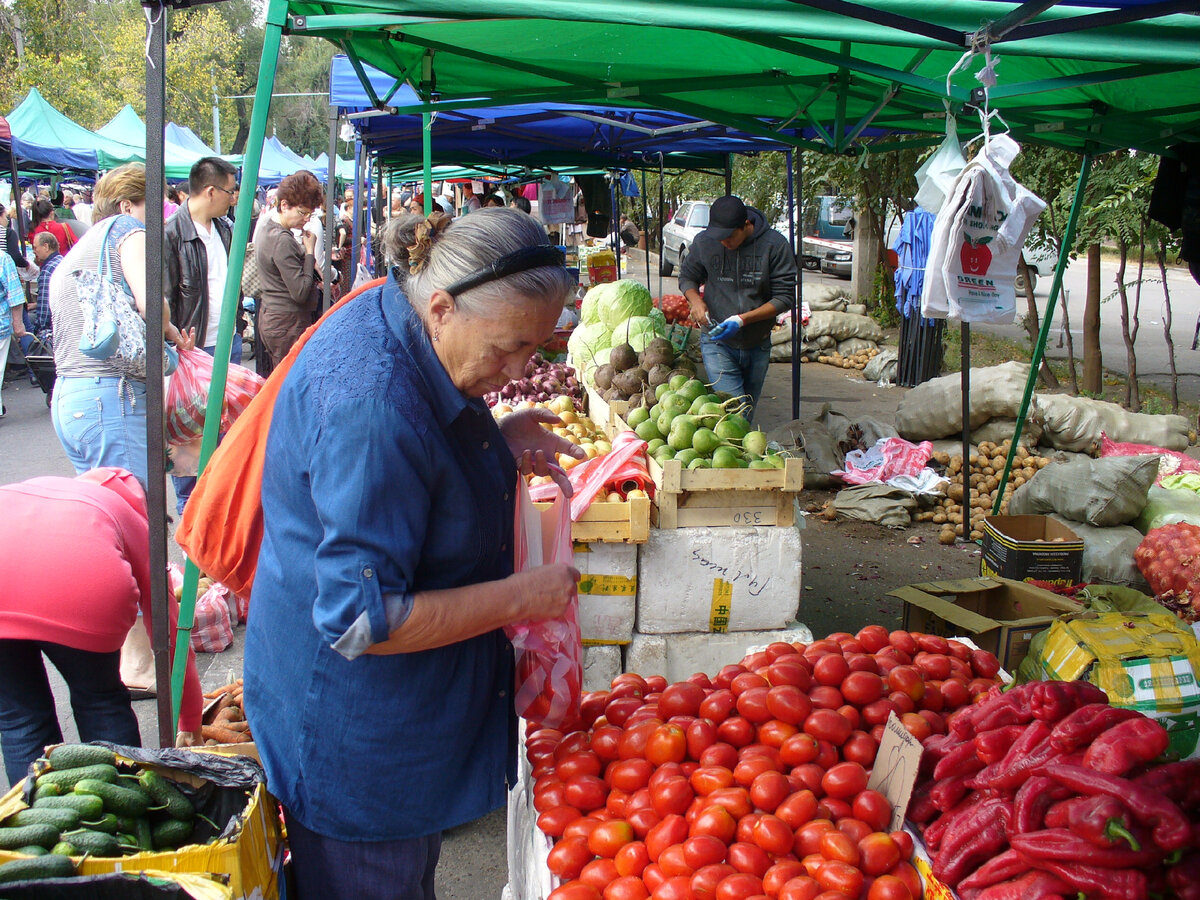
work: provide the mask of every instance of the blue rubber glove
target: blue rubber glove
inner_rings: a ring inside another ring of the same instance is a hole
[[[708,336],[715,341],[721,341],[733,336],[741,329],[744,323],[741,317],[737,315],[732,315],[711,329]]]

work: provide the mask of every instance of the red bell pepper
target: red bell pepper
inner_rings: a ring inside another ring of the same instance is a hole
[[[1099,795],[1084,799],[1082,803],[1072,806],[1068,812],[1068,826],[1073,832],[1099,847],[1109,848],[1127,845],[1134,851],[1141,850],[1140,844],[1131,832],[1132,824],[1128,812],[1121,802],[1112,797]]]
[[[1035,721],[1026,727],[1026,733],[1015,742],[1009,752],[999,764],[987,767],[975,776],[971,783],[974,787],[1010,791],[1015,790],[1040,768],[1060,757],[1060,753],[1049,741],[1051,729],[1045,722]]]
[[[954,733],[965,739],[975,734],[982,733],[1006,725],[1019,725],[1028,723],[1033,718],[1030,706],[1030,696],[1033,684],[1022,684],[979,705],[980,712],[971,722],[967,723],[967,730],[963,731],[955,728]]]
[[[1046,767],[1046,774],[1066,787],[1089,796],[1099,794],[1113,797],[1126,804],[1135,819],[1153,828],[1153,841],[1160,848],[1168,852],[1186,847],[1190,839],[1190,824],[1177,805],[1165,796],[1146,789],[1129,780],[1076,766],[1059,764]]]
[[[1034,776],[1027,779],[1017,791],[1014,801],[1014,824],[1013,829],[1015,833],[1027,833],[1041,829],[1047,812],[1051,805],[1069,795],[1070,791],[1046,776]]]
[[[972,774],[983,768],[984,764],[975,753],[974,742],[969,741],[961,743],[938,761],[933,771],[933,779],[940,780],[955,776],[964,776]]]
[[[1136,850],[1111,847],[1100,847],[1069,829],[1051,828],[1024,834],[1013,834],[1009,841],[1012,847],[1032,861],[1052,860],[1090,865],[1103,868],[1145,867],[1162,861],[1163,854],[1161,850],[1153,847]]]
[[[967,784],[968,776],[964,775],[955,775],[943,779],[935,783],[929,791],[929,799],[933,806],[945,813],[951,810],[971,791]]]
[[[1107,702],[1107,696],[1104,691],[1087,682],[1077,681],[1068,682],[1050,681],[1035,683],[1030,696],[1030,710],[1034,718],[1057,724],[1081,706],[1094,703]]]
[[[953,887],[978,864],[989,859],[1004,848],[1010,823],[1012,819],[1012,804],[1000,798],[989,798],[972,809],[971,813],[960,820],[945,834],[933,862],[933,873],[944,883]]]
[[[1087,745],[1098,736],[1117,723],[1142,716],[1135,710],[1110,706],[1106,701],[1081,706],[1055,725],[1051,737],[1052,743],[1065,754]]]
[[[1133,779],[1135,784],[1150,791],[1159,793],[1167,797],[1184,809],[1193,809],[1200,808],[1200,759],[1190,759],[1157,766]]]
[[[1090,897],[1101,897],[1107,900],[1146,900],[1148,893],[1147,879],[1144,873],[1133,869],[1102,868],[1097,866],[1070,862],[1060,862],[1049,860],[1039,860],[1034,864],[1063,880],[1073,889]]]
[[[1031,863],[1017,851],[1010,849],[985,863],[978,869],[959,883],[958,888],[959,893],[983,888],[1019,877],[1029,871]]]
[[[974,900],[1062,900],[1069,896],[1074,898],[1076,892],[1070,884],[1053,873],[1042,870],[1032,870],[1017,878],[987,887],[976,896]]]
[[[1173,889],[1178,900],[1200,900],[1200,853],[1192,853],[1178,864],[1167,870],[1167,883]]]
[[[1166,729],[1156,720],[1142,716],[1115,724],[1097,737],[1086,751],[1083,762],[1085,767],[1114,776],[1124,775],[1139,765],[1154,760],[1168,749],[1170,741]]]
[[[1007,725],[976,735],[973,741],[976,756],[986,765],[991,765],[1001,761],[1015,742],[1027,730],[1025,725]]]
[[[1050,829],[1065,828],[1069,827],[1071,808],[1086,802],[1091,798],[1085,797],[1073,796],[1068,799],[1062,800],[1051,805],[1045,814],[1043,826]]]

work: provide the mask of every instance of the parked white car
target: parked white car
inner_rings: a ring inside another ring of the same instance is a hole
[[[681,266],[695,237],[709,224],[709,201],[687,201],[682,203],[673,218],[663,226],[663,246],[660,258],[660,275],[670,276],[677,267]]]

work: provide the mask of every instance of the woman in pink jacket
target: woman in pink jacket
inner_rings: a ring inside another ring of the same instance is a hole
[[[0,745],[9,782],[16,784],[47,745],[63,741],[43,657],[44,653],[69,686],[72,711],[82,741],[103,740],[140,747],[139,729],[128,692],[119,676],[120,647],[141,609],[146,630],[152,634],[148,517],[144,492],[134,476],[122,469],[98,468],[74,478],[41,477],[0,487],[0,675]],[[193,652],[189,651],[178,742],[182,745],[200,744],[202,697]],[[172,599],[171,626],[173,648],[177,611]]]

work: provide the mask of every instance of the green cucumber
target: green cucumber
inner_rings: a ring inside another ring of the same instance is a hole
[[[59,829],[47,824],[32,824],[19,827],[8,827],[0,828],[0,850],[11,850],[28,845],[37,845],[50,848],[59,840]]]
[[[16,860],[0,865],[0,883],[8,883],[28,880],[52,878],[73,877],[77,872],[74,864],[68,857],[48,855],[46,856]]]
[[[14,827],[19,827],[27,825],[42,824],[52,825],[59,830],[68,830],[78,827],[80,823],[80,815],[77,810],[62,808],[30,808],[22,810],[6,819],[4,825]]]
[[[120,824],[118,816],[110,812],[107,812],[97,818],[83,821],[77,825],[85,828],[91,830],[114,834],[120,830]]]
[[[195,814],[194,807],[190,801],[170,780],[155,772],[147,770],[140,773],[138,780],[145,792],[152,798],[156,805],[163,807],[169,816],[174,819],[185,820],[193,818]]]
[[[134,821],[134,834],[139,848],[144,851],[150,851],[154,849],[153,836],[152,828],[148,820],[144,818],[139,818]]]
[[[71,790],[81,780],[96,780],[108,783],[116,783],[119,774],[113,765],[95,765],[64,770],[47,772],[38,777],[36,781],[37,790],[40,793],[45,785],[55,784],[65,793]]]
[[[72,794],[64,796],[50,796],[37,798],[33,805],[33,809],[71,809],[77,812],[81,819],[94,819],[100,817],[103,812],[103,800],[95,795]]]
[[[51,849],[50,853],[54,855],[67,856],[84,856],[83,852],[69,842],[64,841],[60,841]]]
[[[78,794],[91,794],[101,797],[106,811],[121,815],[137,817],[145,815],[150,808],[150,799],[142,791],[132,788],[124,787],[93,779],[85,779],[75,784],[73,791]]]
[[[121,855],[121,844],[114,835],[86,829],[80,829],[61,834],[61,840],[76,847],[81,853],[96,856],[110,857]]]
[[[173,819],[169,819],[154,825],[152,829],[152,841],[155,849],[174,848],[181,846],[187,843],[191,836],[193,826],[191,822]]]
[[[49,852],[43,847],[36,845],[28,845],[28,846],[17,848],[12,852],[29,856],[44,856]]]
[[[65,744],[54,748],[47,757],[52,770],[66,770],[96,765],[104,765],[115,766],[115,754],[107,748],[92,745],[80,744]]]
[[[34,794],[34,802],[52,797],[62,796],[64,791],[61,785],[54,783],[46,783],[38,786]]]

